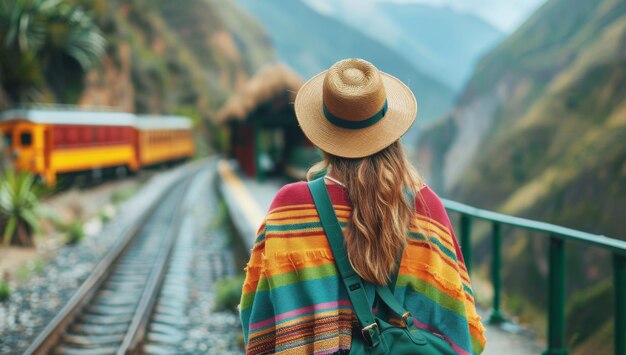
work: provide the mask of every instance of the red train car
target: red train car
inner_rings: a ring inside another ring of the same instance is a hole
[[[0,114],[0,129],[7,149],[17,170],[30,172],[41,176],[47,185],[51,186],[55,184],[59,174],[69,173],[116,167],[124,167],[131,171],[137,171],[140,167],[175,160],[179,160],[191,157],[195,153],[191,128],[191,119],[179,116],[137,116],[133,114],[121,112],[97,111],[40,108],[8,110]]]

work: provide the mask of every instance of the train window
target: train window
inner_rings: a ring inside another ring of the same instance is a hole
[[[6,147],[10,147],[12,144],[12,133],[10,132],[8,132],[4,134],[4,143]]]
[[[22,132],[20,135],[20,145],[25,146],[30,146],[32,143],[32,134],[29,132]]]

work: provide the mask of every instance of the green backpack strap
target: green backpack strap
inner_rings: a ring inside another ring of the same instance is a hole
[[[339,272],[359,322],[363,336],[368,338],[371,346],[376,346],[379,341],[379,331],[371,308],[374,300],[368,300],[366,289],[363,280],[352,268],[344,245],[344,237],[333,207],[323,177],[308,183],[321,223],[326,234]],[[392,312],[401,317],[407,322],[409,315],[395,298],[388,286],[374,286],[379,297],[389,308]]]
[[[325,231],[339,272],[353,307],[362,329],[364,329],[375,323],[374,316],[372,313],[364,285],[361,278],[356,273],[350,264],[344,245],[344,241],[343,234],[327,191],[323,177],[308,183],[315,204],[320,218],[321,223]]]

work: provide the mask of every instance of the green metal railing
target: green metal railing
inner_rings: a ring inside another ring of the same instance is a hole
[[[613,283],[615,305],[614,316],[614,355],[626,355],[626,241],[606,237],[550,224],[502,214],[480,209],[456,202],[443,199],[446,209],[460,214],[459,231],[461,246],[467,269],[471,272],[472,257],[471,238],[472,219],[479,219],[491,222],[492,226],[492,249],[491,274],[494,291],[493,296],[493,310],[490,316],[489,323],[502,323],[505,319],[500,310],[501,294],[501,286],[500,271],[502,263],[502,226],[506,225],[518,228],[545,233],[549,238],[549,247],[548,254],[549,260],[548,291],[548,347],[544,355],[560,355],[568,353],[566,342],[565,324],[566,288],[566,262],[565,243],[570,241],[584,244],[604,249],[612,253]]]

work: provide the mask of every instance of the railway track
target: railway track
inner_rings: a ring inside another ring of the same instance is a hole
[[[173,185],[142,218],[141,222],[125,235],[121,237],[119,242],[111,249],[60,312],[44,329],[25,352],[25,354],[124,354],[138,352],[163,281],[169,258],[183,219],[181,215],[186,209],[180,208],[185,198],[188,186],[200,169],[195,168],[177,181]]]

